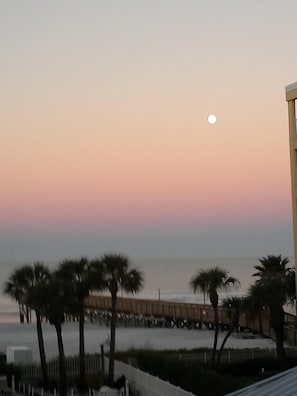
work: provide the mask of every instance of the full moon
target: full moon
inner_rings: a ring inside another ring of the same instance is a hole
[[[212,125],[216,123],[216,115],[212,114],[211,113],[208,117],[208,123]]]

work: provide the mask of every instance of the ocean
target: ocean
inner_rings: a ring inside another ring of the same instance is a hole
[[[144,287],[134,298],[158,299],[183,302],[192,302],[203,303],[203,295],[200,293],[194,294],[189,285],[190,280],[194,274],[201,269],[207,269],[216,266],[223,268],[231,275],[239,279],[240,283],[240,287],[236,290],[231,290],[226,293],[220,293],[220,298],[233,295],[245,295],[249,287],[254,281],[252,275],[255,271],[253,266],[258,264],[258,258],[200,258],[196,259],[146,259],[132,260],[131,265],[142,271],[144,278]],[[14,323],[18,321],[18,307],[15,301],[3,294],[4,285],[7,280],[14,269],[28,263],[6,262],[0,262],[0,277],[1,281],[0,306],[0,323]],[[57,263],[45,263],[51,269],[57,268]],[[293,260],[291,259],[291,264],[293,267]]]

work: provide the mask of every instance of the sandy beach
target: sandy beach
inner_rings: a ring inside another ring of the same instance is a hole
[[[116,334],[116,349],[119,351],[127,350],[131,348],[138,348],[158,350],[165,349],[189,349],[204,347],[212,347],[213,339],[213,331],[205,330],[197,330],[179,329],[118,327]],[[7,346],[26,346],[33,349],[33,359],[39,361],[37,337],[35,323],[31,324],[0,324],[0,351],[6,352]],[[87,353],[93,353],[100,352],[100,347],[102,343],[107,348],[109,333],[109,327],[96,324],[86,323],[85,330],[85,348]],[[261,348],[274,349],[275,345],[274,341],[266,338],[257,337],[250,339],[244,339],[236,334],[229,338],[225,348]],[[78,354],[78,323],[66,323],[63,327],[63,335],[65,354],[69,356]],[[44,324],[43,328],[46,352],[48,358],[56,357],[58,353],[57,348],[56,334],[54,328],[48,324]],[[225,334],[221,332],[219,335],[219,346]]]

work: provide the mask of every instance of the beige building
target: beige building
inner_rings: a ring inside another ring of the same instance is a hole
[[[297,86],[297,82],[286,86],[286,99],[288,103],[289,130],[290,159],[291,173],[291,182],[292,198],[293,220],[293,226],[294,248],[295,265],[296,273],[296,286],[297,284],[297,138],[296,115]]]

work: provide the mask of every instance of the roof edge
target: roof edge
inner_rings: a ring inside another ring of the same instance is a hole
[[[292,90],[297,89],[297,82],[293,82],[295,83],[292,83],[286,86],[285,88],[286,92],[288,92]]]

